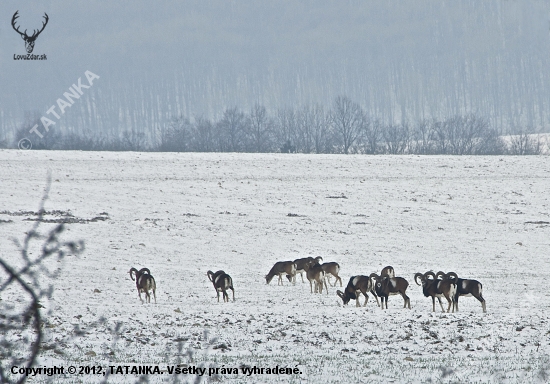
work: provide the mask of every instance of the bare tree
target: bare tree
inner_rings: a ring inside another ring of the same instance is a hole
[[[488,136],[489,130],[489,124],[487,120],[472,114],[464,116],[455,116],[446,120],[444,124],[446,130],[448,141],[448,146],[450,154],[459,155],[470,155],[479,153],[482,148],[480,145]]]
[[[447,132],[446,121],[436,121],[433,125],[434,138],[435,148],[435,154],[448,154],[448,141],[449,143]]]
[[[287,149],[285,151],[281,147],[281,152],[293,152],[292,149],[295,149],[298,141],[298,128],[297,113],[293,109],[287,108],[285,109],[279,109],[277,112],[274,124],[274,129],[278,144],[284,143],[283,147]]]
[[[334,107],[332,116],[333,120],[332,119],[335,134],[338,138],[342,146],[344,154],[348,154],[350,149],[354,144],[361,134],[362,129],[362,125],[364,121],[362,109],[359,105],[348,98],[344,96],[338,96],[334,102]]]
[[[191,124],[188,118],[181,115],[171,119],[163,131],[160,132],[160,145],[159,150],[162,151],[185,152],[190,150],[191,136]]]
[[[382,136],[383,136],[386,147],[386,152],[390,154],[401,154],[405,153],[408,147],[409,143],[409,129],[407,124],[390,124],[384,127]]]
[[[147,138],[144,132],[134,128],[124,131],[122,135],[122,150],[133,151],[143,151],[147,149]]]
[[[412,133],[411,151],[412,153],[425,155],[434,153],[434,143],[435,133],[434,128],[435,120],[424,119],[417,122]]]
[[[257,104],[252,107],[248,120],[247,129],[248,127],[248,147],[251,152],[268,152],[270,149],[270,139],[271,122],[267,114],[266,107]]]
[[[463,155],[482,154],[487,147],[492,134],[487,119],[471,114],[464,116],[457,115],[446,119],[442,122],[437,122],[434,126],[437,148],[438,152],[444,154]]]
[[[93,151],[104,150],[107,144],[107,140],[104,136],[96,134],[88,130],[79,135],[75,132],[70,132],[61,136],[60,145],[58,148],[62,150],[72,150]]]
[[[36,363],[36,359],[41,349],[44,332],[41,300],[51,298],[53,291],[53,285],[44,286],[44,278],[56,279],[60,273],[57,262],[62,261],[67,254],[78,255],[84,251],[84,242],[67,242],[60,239],[65,228],[63,223],[58,224],[44,236],[39,233],[39,227],[43,221],[44,209],[44,202],[46,201],[51,183],[50,175],[33,227],[26,234],[22,244],[15,240],[20,252],[22,259],[13,265],[0,257],[0,266],[6,276],[0,285],[0,293],[10,291],[18,296],[18,300],[0,300],[0,372],[0,382],[22,384],[30,377],[26,375],[9,375],[13,366],[32,368]],[[39,240],[43,240],[40,251],[38,256],[31,256],[30,250],[31,244]]]
[[[477,118],[473,115],[467,116],[455,116],[450,119],[447,125],[449,137],[449,143],[452,154],[461,155],[469,155],[473,153],[475,148],[475,139],[482,136],[483,131],[488,128],[488,123],[486,120]]]
[[[62,144],[62,135],[55,125],[48,126],[47,130],[45,129],[41,119],[42,117],[38,111],[34,111],[25,113],[25,117],[23,123],[16,132],[14,145],[17,149],[20,140],[27,139],[32,142],[32,149],[41,150],[52,150],[61,148]]]
[[[332,134],[331,129],[331,120],[329,115],[319,103],[313,106],[304,108],[303,112],[308,114],[309,116],[308,120],[310,124],[311,142],[312,140],[313,150],[317,153],[332,153],[331,144],[332,146],[331,139]]]
[[[236,107],[225,110],[222,118],[218,123],[218,131],[221,136],[223,143],[221,151],[238,152],[244,150],[244,137],[246,133],[246,121],[245,114]]]
[[[516,128],[513,135],[510,136],[510,145],[509,150],[510,154],[515,155],[538,155],[542,153],[542,141],[540,135],[534,133],[534,129],[530,128],[526,129],[522,128]]]
[[[507,147],[504,141],[500,132],[487,126],[487,127],[475,141],[475,145],[474,150],[472,153],[474,155],[503,155],[507,153]]]
[[[208,119],[203,116],[199,116],[195,118],[195,122],[193,125],[193,150],[200,152],[210,152],[214,151],[214,128],[212,122]]]
[[[377,119],[364,125],[364,149],[365,153],[370,154],[375,154],[379,152],[380,143],[382,139],[383,126],[379,119]]]
[[[310,153],[313,151],[312,122],[313,117],[311,109],[309,106],[305,106],[296,112],[297,128],[297,135],[296,143],[297,151],[303,153]]]

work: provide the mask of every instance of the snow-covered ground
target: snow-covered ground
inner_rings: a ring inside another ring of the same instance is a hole
[[[0,257],[16,265],[20,257],[11,238],[21,239],[32,224],[21,211],[36,211],[51,169],[52,183],[46,210],[67,211],[80,220],[108,215],[108,219],[70,224],[63,238],[86,241],[86,250],[82,256],[66,258],[51,301],[44,302],[46,337],[39,365],[90,366],[158,365],[165,374],[149,376],[150,382],[195,380],[190,376],[168,374],[166,367],[178,362],[210,368],[271,367],[299,367],[300,375],[255,374],[219,375],[222,381],[263,382],[545,382],[550,378],[550,294],[548,289],[550,226],[550,157],[459,157],[131,153],[60,152],[0,150]],[[264,277],[275,262],[307,256],[322,256],[325,262],[338,261],[345,287],[351,275],[377,273],[387,264],[408,281],[412,310],[404,309],[401,296],[390,296],[388,310],[382,311],[372,299],[367,307],[343,306],[332,286],[328,295],[311,294],[308,282],[278,286],[275,278],[268,286]],[[475,298],[461,298],[459,314],[431,313],[431,301],[414,282],[413,274],[430,270],[456,271],[459,276],[481,280],[487,305],[486,315]],[[157,304],[142,305],[127,271],[132,267],[148,267],[157,280]],[[219,303],[205,271],[223,269],[233,277],[236,302]],[[93,375],[56,377],[56,382],[96,382],[103,378]],[[112,375],[111,382],[132,382],[136,375]],[[12,293],[4,292],[2,301],[18,300]],[[85,332],[75,336],[74,324]],[[42,232],[55,225],[43,223]],[[118,322],[123,327],[111,333]]]

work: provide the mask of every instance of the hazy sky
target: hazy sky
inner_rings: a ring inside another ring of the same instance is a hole
[[[545,121],[541,114],[550,104],[550,79],[548,75],[550,47],[550,6],[548,1],[477,1],[423,1],[419,0],[357,1],[214,0],[210,1],[25,1],[3,0],[0,5],[0,135],[30,111],[45,112],[87,69],[100,76],[91,93],[98,106],[117,98],[132,101],[131,105],[139,105],[141,98],[154,98],[155,94],[166,93],[166,113],[205,114],[216,118],[226,107],[238,106],[244,109],[260,102],[270,109],[319,102],[328,106],[337,95],[344,94],[361,103],[370,114],[387,120],[447,115],[471,111],[497,118],[506,113],[510,119]],[[49,23],[36,41],[34,54],[47,54],[47,61],[14,61],[14,54],[25,54],[24,42],[11,26],[11,18],[18,9],[21,30],[40,28],[45,11],[49,16]],[[69,113],[80,113],[75,107]]]

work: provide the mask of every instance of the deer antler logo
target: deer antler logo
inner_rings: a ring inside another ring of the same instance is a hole
[[[40,34],[44,29],[48,22],[49,18],[45,12],[44,16],[45,22],[44,21],[41,30],[33,30],[33,34],[31,36],[27,35],[27,29],[25,32],[21,32],[16,25],[16,19],[19,18],[18,11],[13,15],[11,23],[14,30],[19,33],[25,42],[25,46],[27,53],[32,53],[34,48],[35,41]]]

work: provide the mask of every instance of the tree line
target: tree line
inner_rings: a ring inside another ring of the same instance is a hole
[[[515,135],[506,140],[498,129],[491,127],[488,119],[474,114],[452,116],[441,120],[425,119],[414,122],[384,123],[378,119],[370,117],[359,104],[345,96],[337,96],[329,109],[319,104],[292,108],[283,108],[271,113],[263,105],[255,104],[248,112],[235,107],[225,109],[220,117],[214,120],[203,116],[190,117],[181,115],[175,116],[157,130],[150,130],[133,127],[116,136],[97,135],[92,132],[61,132],[51,129],[41,137],[29,134],[29,127],[40,123],[38,115],[17,131],[15,146],[23,137],[32,140],[32,149],[119,151],[202,152],[298,153],[312,154],[388,154],[457,155],[526,155],[542,153],[544,144],[539,136],[534,135],[527,129],[516,129]]]

